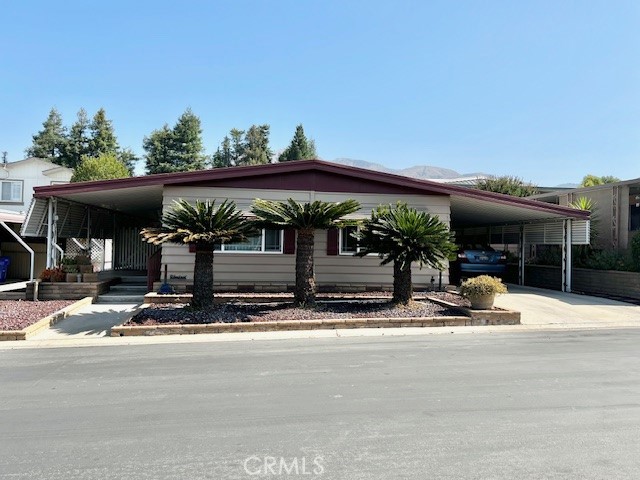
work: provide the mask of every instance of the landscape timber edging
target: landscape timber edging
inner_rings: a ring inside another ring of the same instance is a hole
[[[425,297],[434,303],[457,311],[472,319],[470,325],[474,326],[497,325],[517,325],[521,324],[521,312],[510,310],[501,309],[483,310],[476,310],[433,297]]]
[[[25,340],[33,336],[41,331],[54,325],[63,319],[66,318],[84,306],[89,305],[93,303],[93,297],[85,297],[64,308],[53,313],[41,319],[35,323],[21,330],[6,330],[0,331],[0,341],[17,340]]]

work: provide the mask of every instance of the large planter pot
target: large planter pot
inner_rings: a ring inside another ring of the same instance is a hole
[[[67,273],[66,276],[66,282],[77,282],[77,274],[75,273]]]
[[[495,294],[488,294],[486,295],[479,295],[469,296],[468,298],[471,303],[471,309],[476,310],[488,310],[492,308],[494,304]]]

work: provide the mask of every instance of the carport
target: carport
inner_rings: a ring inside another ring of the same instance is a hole
[[[135,268],[144,270],[157,248],[141,242],[138,233],[141,227],[159,224],[163,207],[167,205],[166,187],[179,187],[183,192],[193,188],[201,192],[209,188],[217,188],[232,193],[241,191],[254,198],[267,191],[281,192],[284,200],[290,194],[286,191],[309,192],[309,198],[314,198],[315,192],[334,192],[372,195],[379,194],[402,199],[404,195],[423,197],[426,206],[431,198],[448,198],[450,212],[449,217],[451,228],[460,234],[482,236],[490,243],[517,245],[519,256],[519,283],[524,284],[525,249],[532,244],[561,245],[563,262],[562,291],[571,291],[571,245],[589,243],[589,212],[532,200],[476,190],[471,188],[420,180],[314,160],[255,166],[226,168],[192,172],[154,175],[124,179],[38,187],[21,232],[25,236],[45,237],[47,241],[47,266],[57,265],[62,250],[58,244],[60,238],[82,238],[89,242],[91,238],[109,238],[114,242],[114,269]]]

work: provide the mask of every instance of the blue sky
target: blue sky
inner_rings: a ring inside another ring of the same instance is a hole
[[[102,106],[114,123],[119,142],[142,155],[142,137],[167,122],[172,124],[187,106],[202,118],[205,146],[210,154],[230,128],[270,123],[272,148],[285,148],[299,122],[315,140],[321,158],[347,157],[382,163],[395,169],[423,163],[451,168],[463,173],[479,171],[516,175],[539,184],[552,185],[580,180],[587,173],[632,178],[640,176],[640,1],[457,1],[232,1],[26,2],[3,2],[0,35],[0,150],[7,150],[11,161],[19,160],[53,105],[61,112],[66,124],[72,123],[80,106],[92,114]]]

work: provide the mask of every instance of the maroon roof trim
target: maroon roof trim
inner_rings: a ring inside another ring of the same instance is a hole
[[[585,220],[589,218],[589,212],[528,199],[452,185],[412,178],[337,164],[320,160],[302,160],[282,163],[252,166],[233,167],[186,172],[159,174],[119,179],[34,187],[34,197],[48,197],[146,186],[187,184],[212,180],[218,180],[270,175],[279,175],[284,173],[314,170],[352,177],[362,180],[386,183],[430,194],[453,195],[531,209]]]

